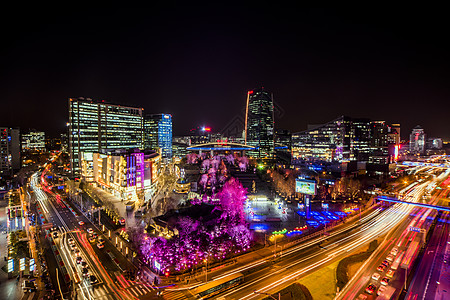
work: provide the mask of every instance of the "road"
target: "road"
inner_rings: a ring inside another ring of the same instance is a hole
[[[444,251],[448,242],[450,217],[448,212],[444,212],[437,224],[425,251],[418,269],[409,288],[406,299],[427,299],[440,299],[439,295],[437,295],[437,289],[442,267],[444,264]],[[443,282],[444,285],[449,283]]]
[[[427,230],[429,229],[432,221],[437,214],[435,210],[424,208],[415,208],[411,205],[397,203],[402,206],[407,205],[410,212],[406,212],[404,221],[388,235],[388,238],[381,248],[379,248],[354,277],[350,281],[340,294],[335,299],[355,299],[358,295],[363,294],[369,299],[376,299],[376,293],[381,285],[380,282],[392,265],[392,263],[382,272],[377,271],[377,267],[386,259],[393,247],[399,248],[399,257],[402,252],[405,254],[413,242],[417,242],[422,244],[423,233],[414,232],[409,230],[410,226]],[[406,193],[405,198],[411,202],[418,202],[424,199],[423,195],[430,186],[436,186],[436,182],[444,180],[449,175],[448,171],[443,173],[435,180],[430,180],[417,185],[412,188]],[[396,270],[388,285],[395,288],[394,298],[399,295],[405,283],[405,272],[407,271],[399,266]],[[370,284],[375,285],[376,289],[372,295],[365,292],[366,287]],[[437,204],[440,196],[435,196],[430,199],[430,204]],[[381,275],[377,281],[371,277],[375,272]]]
[[[260,293],[275,293],[304,276],[316,270],[341,259],[349,254],[359,249],[395,228],[410,214],[413,208],[404,204],[396,204],[384,210],[378,210],[366,218],[363,218],[359,224],[349,231],[348,228],[332,232],[329,237],[324,237],[284,250],[282,256],[274,264],[271,257],[256,259],[252,262],[229,271],[222,271],[221,275],[211,274],[211,279],[218,279],[226,275],[240,272],[245,275],[245,281],[239,286],[220,295],[226,299],[260,299],[265,296],[254,294],[254,290]],[[428,183],[424,183],[415,188],[417,201],[421,190],[425,188]],[[326,246],[319,249],[316,244],[328,238]],[[185,298],[193,298],[192,290],[185,290]],[[164,299],[171,299],[169,288]]]
[[[31,185],[47,220],[53,225],[46,226],[49,230],[51,226],[58,228],[58,237],[53,240],[56,248],[55,255],[60,265],[59,273],[64,273],[62,263],[67,271],[67,276],[59,276],[59,284],[62,289],[57,291],[60,297],[62,293],[65,298],[78,299],[143,299],[155,293],[155,288],[138,282],[134,282],[125,278],[124,270],[133,270],[133,266],[114,245],[114,238],[106,236],[67,201],[49,190],[42,181],[45,177],[34,173]],[[88,265],[89,273],[97,278],[98,282],[92,284],[89,276],[82,276],[81,265],[76,262],[76,255],[69,245],[69,238],[73,239],[82,258]],[[106,241],[103,249],[97,248],[97,242],[89,243],[87,229],[90,228]],[[72,285],[69,283],[78,281],[77,276],[80,281]],[[80,221],[84,221],[85,225],[79,225]]]

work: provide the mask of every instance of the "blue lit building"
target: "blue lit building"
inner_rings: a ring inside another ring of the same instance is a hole
[[[172,157],[172,116],[169,114],[152,114],[144,116],[144,148],[147,149],[160,150],[162,158],[171,159]]]

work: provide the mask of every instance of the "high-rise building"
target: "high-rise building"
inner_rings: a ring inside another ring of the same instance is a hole
[[[419,153],[423,153],[425,152],[426,142],[426,135],[423,128],[419,125],[417,125],[412,131],[410,135],[410,141],[409,145],[410,151],[411,152],[415,154]]]
[[[144,116],[144,145],[145,149],[160,150],[162,158],[167,159],[172,159],[172,116],[169,114],[152,114]]]
[[[151,115],[146,115],[144,118],[144,145],[145,149],[148,149],[161,151],[161,157],[165,159],[172,159],[172,115],[168,114],[153,114]]]
[[[292,134],[292,152],[294,158],[308,161],[315,160],[319,160],[329,162],[342,162],[351,160],[353,157],[353,153],[351,153],[351,118],[344,116],[338,118],[325,124],[310,126],[308,130]]]
[[[309,126],[307,131],[292,134],[292,150],[293,158],[298,160],[309,161],[340,162],[339,163],[352,161],[367,162],[377,164],[384,164],[389,163],[389,145],[392,144],[388,138],[390,125],[389,127],[385,121],[372,121],[368,119],[356,118],[351,118],[346,116],[342,116],[325,124]]]
[[[80,155],[84,152],[91,153],[109,149],[138,148],[143,148],[143,108],[134,107],[110,104],[103,101],[95,101],[89,98],[69,98],[69,129],[68,133],[69,147],[69,151],[71,159],[71,168],[74,175],[79,173],[80,167]]]
[[[44,151],[46,150],[45,141],[45,132],[42,132],[34,130],[31,130],[27,133],[23,133],[21,136],[21,145],[22,151],[28,151],[32,150],[37,151]]]
[[[21,166],[21,161],[20,154],[21,150],[20,145],[20,130],[17,128],[0,127],[0,178],[4,176],[12,176],[14,171],[19,170]]]
[[[247,98],[245,128],[245,144],[259,148],[255,151],[251,151],[248,155],[260,158],[273,158],[274,154],[274,116],[273,95],[262,88],[250,91],[248,91]]]

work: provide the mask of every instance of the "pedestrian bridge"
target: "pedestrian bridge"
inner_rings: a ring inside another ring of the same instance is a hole
[[[378,196],[377,199],[379,201],[385,201],[389,202],[402,203],[410,205],[413,205],[421,207],[444,211],[450,212],[450,207],[439,206],[435,205],[428,204],[415,202],[410,202],[391,197],[383,196]]]

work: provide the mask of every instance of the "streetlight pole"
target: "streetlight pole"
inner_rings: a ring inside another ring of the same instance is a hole
[[[205,282],[206,284],[208,280],[207,279],[207,269],[208,259],[207,258],[204,260],[206,264],[205,271]]]

